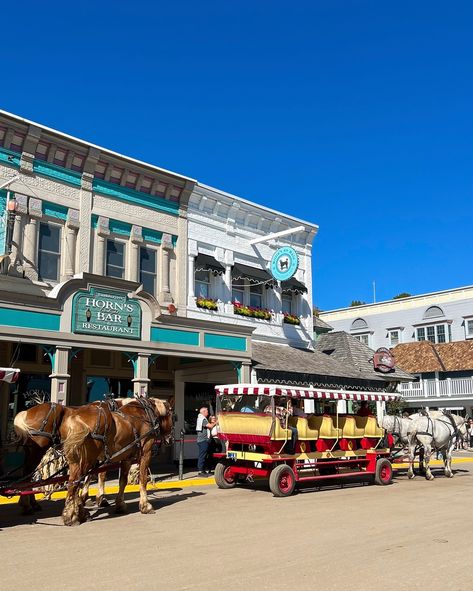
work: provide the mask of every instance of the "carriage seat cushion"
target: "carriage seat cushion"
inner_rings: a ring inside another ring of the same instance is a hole
[[[270,434],[272,423],[272,417],[269,415],[265,416],[257,415],[250,413],[220,413],[218,417],[221,434],[233,434],[269,436]]]
[[[357,427],[356,422],[354,416],[338,416],[338,427],[342,429],[342,437],[347,439],[360,438],[364,438],[364,429]]]
[[[379,438],[384,436],[384,429],[380,428],[377,424],[376,418],[373,416],[359,417],[361,416],[355,416],[355,419],[357,427],[364,430],[364,437],[373,438]]]
[[[318,437],[322,439],[336,439],[341,437],[342,431],[341,429],[334,427],[332,417],[328,415],[322,415],[318,416],[313,416],[309,418],[309,427],[318,431]]]

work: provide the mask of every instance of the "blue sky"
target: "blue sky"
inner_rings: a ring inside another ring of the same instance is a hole
[[[372,302],[372,281],[376,281],[378,299],[387,299],[403,290],[414,294],[472,284],[472,272],[473,4],[469,1],[367,1],[360,0],[224,2],[214,1],[58,2],[38,3],[31,0],[18,6],[11,2],[2,6],[2,43],[4,47],[0,107],[99,144],[189,176],[254,201],[319,224],[320,230],[314,244],[314,300],[323,310],[348,305],[353,298]]]

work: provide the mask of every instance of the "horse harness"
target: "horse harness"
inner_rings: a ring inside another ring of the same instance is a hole
[[[107,414],[103,408],[103,404],[105,404],[110,412],[111,410],[111,406],[108,400],[105,402],[100,402],[98,406],[98,413],[96,423],[94,428],[90,435],[92,439],[97,440],[102,442],[104,446],[105,461],[108,462],[110,458],[109,450],[107,440],[107,434],[109,427],[107,419]],[[104,419],[104,431],[103,435],[99,433],[101,419],[102,415]]]
[[[456,440],[462,436],[451,414],[449,413],[444,413],[444,415],[448,420],[447,422],[441,418],[437,418],[436,420],[446,425],[448,429],[451,435],[452,439]],[[434,439],[434,423],[432,418],[428,415],[426,415],[427,421],[427,431],[418,431],[416,435],[423,435],[428,436]],[[454,431],[450,431],[451,427]],[[429,431],[429,426],[431,428]]]
[[[59,405],[55,402],[50,402],[50,408],[46,416],[43,420],[38,430],[30,429],[30,436],[44,437],[50,439],[52,443],[58,443],[58,435],[59,435],[57,427],[57,416],[56,407]],[[45,431],[46,426],[53,412],[54,410],[54,415],[52,428],[51,432]]]

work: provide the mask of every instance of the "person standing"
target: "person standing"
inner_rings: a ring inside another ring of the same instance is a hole
[[[210,438],[210,432],[216,423],[208,421],[209,411],[207,407],[201,407],[197,419],[196,428],[197,434],[198,456],[198,475],[205,477],[209,475],[205,471],[205,463],[209,446]]]

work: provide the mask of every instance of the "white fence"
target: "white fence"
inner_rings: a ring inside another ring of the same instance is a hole
[[[456,398],[461,397],[473,398],[473,377],[468,378],[448,378],[444,380],[435,379],[431,380],[421,380],[418,382],[413,382],[401,383],[398,388],[400,393],[407,399],[440,398],[452,397]]]

